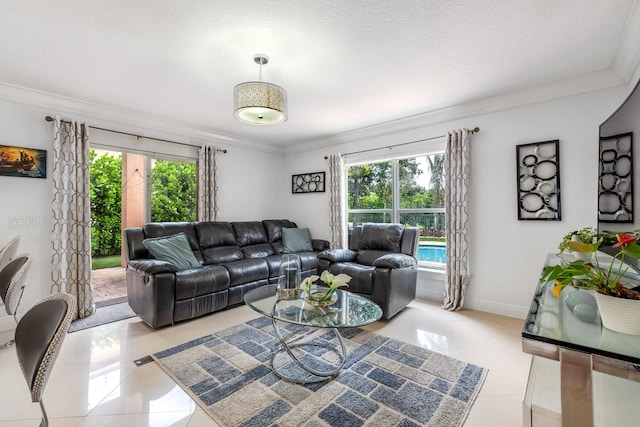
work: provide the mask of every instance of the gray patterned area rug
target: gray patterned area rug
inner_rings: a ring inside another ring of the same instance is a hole
[[[277,343],[270,318],[262,317],[154,354],[153,359],[221,426],[403,426],[459,426],[463,424],[487,374],[486,369],[428,350],[358,328],[341,330],[348,354],[344,368],[336,378],[316,383],[301,385],[280,379],[271,370],[271,349]],[[330,362],[334,354],[321,348],[309,347],[309,353],[303,355],[309,363]],[[294,377],[305,374],[283,352],[275,361],[287,374]],[[315,338],[330,340],[334,334],[320,329]]]

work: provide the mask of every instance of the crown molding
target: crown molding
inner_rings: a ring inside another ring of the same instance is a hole
[[[605,89],[626,84],[639,71],[636,67],[627,80],[622,73],[612,69],[588,74],[475,100],[465,103],[404,118],[382,123],[296,144],[286,148],[268,146],[254,140],[242,140],[232,136],[182,123],[167,120],[137,112],[93,103],[17,86],[0,83],[0,99],[25,104],[52,111],[51,115],[59,115],[86,121],[91,125],[115,130],[199,145],[206,142],[231,147],[236,147],[275,154],[293,154],[313,150],[425,128],[439,124],[478,116],[499,111],[581,94]],[[469,128],[476,125],[469,123]]]
[[[50,115],[85,121],[90,125],[157,138],[173,139],[179,142],[195,144],[211,143],[229,147],[236,147],[278,154],[282,154],[282,148],[270,147],[257,141],[240,139],[232,136],[183,123],[163,119],[138,112],[99,104],[4,83],[0,82],[0,99],[31,106],[51,111]]]
[[[587,74],[573,78],[560,80],[527,88],[480,99],[457,105],[375,125],[350,131],[300,144],[290,148],[287,152],[294,153],[325,148],[358,141],[425,128],[439,124],[478,116],[499,111],[582,94],[619,86],[629,82],[613,69]],[[476,123],[469,123],[468,127],[474,127]]]
[[[633,79],[637,73],[640,65],[640,51],[638,43],[640,39],[640,8],[637,1],[635,1],[627,18],[626,24],[613,60],[612,68],[627,82]]]

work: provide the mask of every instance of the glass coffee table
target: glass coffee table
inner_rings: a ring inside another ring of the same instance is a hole
[[[337,300],[333,305],[326,307],[319,307],[312,305],[301,298],[282,299],[277,296],[277,285],[268,285],[250,291],[244,297],[244,302],[255,311],[272,319],[273,326],[278,342],[272,350],[271,363],[273,372],[281,378],[293,382],[302,384],[323,381],[337,376],[345,364],[347,352],[339,329],[364,326],[379,320],[382,315],[382,309],[375,303],[361,296],[342,290],[336,290]],[[287,373],[286,364],[276,364],[276,357],[281,353],[286,353],[291,361],[310,376],[303,378],[296,378]],[[324,355],[322,364],[313,363],[313,354]],[[323,329],[329,330],[324,335],[317,332]],[[327,353],[332,353],[334,357],[326,357]],[[333,343],[333,337],[337,343]]]

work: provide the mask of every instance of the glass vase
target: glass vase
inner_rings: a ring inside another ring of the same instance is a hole
[[[283,253],[279,272],[277,288],[278,297],[282,299],[288,299],[297,298],[299,295],[299,285],[301,281],[301,265],[299,256],[295,254],[284,254]]]

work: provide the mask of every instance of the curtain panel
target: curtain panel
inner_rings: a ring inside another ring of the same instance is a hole
[[[346,170],[345,165],[344,155],[340,153],[336,153],[328,155],[329,167],[329,190],[330,226],[330,245],[332,249],[347,248],[347,238],[346,205],[345,201],[346,195],[345,174]]]
[[[470,175],[470,135],[467,129],[448,132],[447,137],[445,156],[445,233],[447,245],[445,292],[443,308],[449,310],[458,310],[463,307],[465,290],[470,278],[469,267],[469,197]]]
[[[77,308],[76,317],[83,318],[95,313],[91,278],[91,220],[89,168],[89,146],[88,125],[72,122],[64,122],[56,117],[53,124],[53,170],[52,174],[53,188],[52,213],[52,251],[51,268],[52,276],[51,293],[70,293],[76,297]]]
[[[217,150],[214,146],[203,145],[199,150],[198,165],[197,164],[198,176],[198,221],[215,221],[217,217],[218,207],[217,198],[218,194],[217,179],[217,166],[216,162]]]

